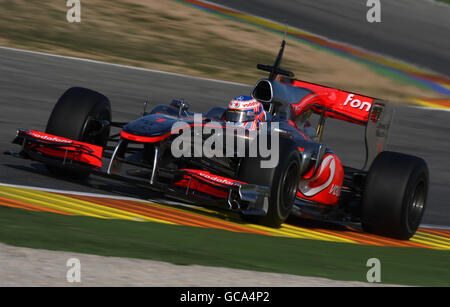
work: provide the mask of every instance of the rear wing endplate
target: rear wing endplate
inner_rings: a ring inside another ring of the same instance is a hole
[[[394,115],[394,108],[387,101],[375,99],[373,102],[368,120],[366,124],[365,133],[366,159],[363,169],[368,171],[373,161],[379,153],[383,151],[386,145],[390,126]]]

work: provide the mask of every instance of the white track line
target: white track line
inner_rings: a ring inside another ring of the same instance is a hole
[[[135,70],[156,73],[163,74],[180,77],[212,82],[233,85],[246,87],[250,87],[249,85],[241,83],[227,81],[207,78],[191,76],[182,74],[162,71],[145,68],[131,66],[119,64],[105,62],[83,58],[73,57],[47,53],[27,50],[20,49],[2,46],[0,46],[0,50],[2,49],[17,52],[27,53],[36,55],[53,57],[58,58],[79,61],[96,64],[113,66],[114,67]],[[403,107],[416,108],[422,109],[430,111],[445,111],[449,113],[450,109],[434,108],[427,107],[406,105],[402,105]]]
[[[444,7],[444,6],[448,7],[449,5],[449,4],[442,2],[434,0],[422,0],[429,3],[430,3],[430,4]]]
[[[180,77],[200,80],[226,84],[240,86],[250,87],[249,85],[241,83],[227,81],[208,78],[192,76],[182,74],[178,73],[168,72],[151,69],[139,67],[125,65],[112,63],[89,59],[69,56],[65,56],[61,55],[42,52],[20,49],[9,47],[4,46],[0,46],[0,49],[12,51],[17,52],[27,53],[36,55],[53,57],[58,58],[79,61],[96,64],[113,66],[114,67],[149,72],[163,74]]]
[[[421,223],[420,227],[432,229],[441,229],[450,230],[450,226],[438,225],[422,224]]]
[[[158,202],[170,205],[190,207],[196,207],[198,206],[184,204],[168,200],[167,201],[155,200],[147,199],[147,200],[129,197],[111,195],[92,193],[88,193],[75,191],[61,190],[57,189],[43,188],[31,186],[19,185],[12,184],[0,183],[0,186],[3,186],[17,188],[33,189],[39,191],[49,192],[54,193],[69,194],[82,196],[95,197],[99,197],[112,199],[125,200],[137,201],[142,202]],[[420,227],[428,228],[433,229],[449,229],[450,231],[450,226],[439,225],[421,224]]]
[[[39,191],[55,193],[68,194],[77,195],[79,196],[98,197],[114,199],[123,200],[140,201],[144,201],[146,200],[130,197],[120,196],[103,194],[91,193],[82,192],[65,190],[54,189],[37,187],[33,186],[21,185],[10,184],[4,183],[0,183],[0,186],[10,187],[14,188],[18,188],[31,189]]]

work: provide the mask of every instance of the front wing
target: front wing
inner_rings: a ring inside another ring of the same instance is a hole
[[[150,180],[130,181],[125,177],[114,175],[109,172],[102,171],[103,148],[99,146],[69,139],[33,130],[19,129],[13,143],[21,145],[22,149],[18,155],[23,158],[27,158],[50,165],[73,171],[89,171],[101,175],[141,184],[174,197],[181,198],[193,202],[198,201],[208,205],[215,205],[250,215],[266,215],[268,210],[269,187],[250,184],[228,178],[215,175],[207,171],[188,169],[182,169],[175,171],[175,181],[171,184],[163,184],[156,182],[150,184]]]

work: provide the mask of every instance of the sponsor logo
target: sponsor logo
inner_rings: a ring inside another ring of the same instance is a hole
[[[341,192],[341,186],[333,184],[332,183],[331,189],[330,187],[329,194],[330,194],[334,196],[339,197]]]
[[[230,101],[230,108],[239,108],[241,105],[241,103],[236,101],[232,101],[231,103]]]
[[[199,175],[208,179],[216,182],[225,184],[230,185],[234,184],[233,183],[233,182],[228,180],[224,178],[221,178],[216,176],[212,176],[209,174],[200,172]]]
[[[310,179],[301,179],[298,185],[298,189],[303,195],[307,197],[311,197],[321,192],[327,188],[332,182],[334,178],[336,165],[336,161],[332,155],[326,156],[321,164],[320,170],[316,176]],[[317,180],[322,177],[322,174],[326,174],[325,170],[328,168],[329,169],[328,178],[326,182],[321,185],[317,187],[312,187],[309,185]]]
[[[229,108],[238,109],[246,109],[253,108],[259,106],[259,104],[257,101],[241,102],[234,100],[229,103]]]
[[[372,105],[371,103],[366,101],[362,101],[359,99],[354,99],[355,94],[349,94],[346,99],[344,103],[344,107],[345,106],[349,105],[350,107],[362,110],[364,110],[367,112],[369,112]]]
[[[32,136],[35,137],[48,141],[64,143],[71,144],[72,142],[73,141],[61,139],[57,137],[51,137],[46,135],[42,135],[34,133],[32,133]]]
[[[335,93],[333,92],[332,91],[328,97],[328,99],[335,101],[337,97]]]

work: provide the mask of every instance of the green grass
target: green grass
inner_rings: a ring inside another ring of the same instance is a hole
[[[437,1],[445,3],[450,4],[450,0],[435,0]]]
[[[149,222],[134,222],[118,220],[107,220],[78,216],[67,216],[49,213],[35,212],[0,206],[0,241],[12,245],[53,250],[68,251],[100,255],[149,259],[169,262],[181,265],[193,264],[234,268],[320,277],[341,280],[365,281],[367,270],[366,263],[369,258],[378,258],[381,262],[381,278],[383,283],[432,286],[450,286],[450,252],[422,249],[379,247],[265,236],[230,232],[221,230],[169,225]]]

